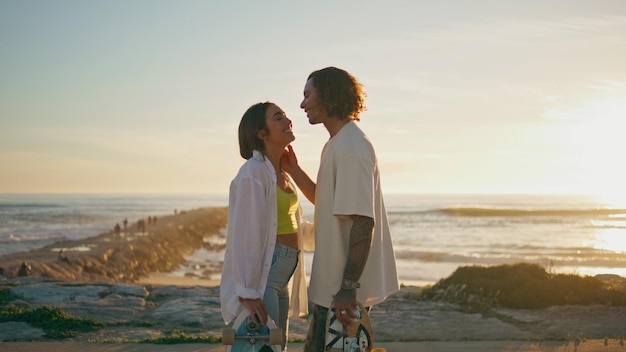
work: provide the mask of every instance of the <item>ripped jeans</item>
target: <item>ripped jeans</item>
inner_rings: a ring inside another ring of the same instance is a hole
[[[272,263],[263,299],[270,316],[283,331],[283,341],[282,346],[284,351],[286,345],[288,329],[289,295],[288,285],[289,281],[295,270],[298,263],[298,255],[300,250],[277,243],[273,254]]]

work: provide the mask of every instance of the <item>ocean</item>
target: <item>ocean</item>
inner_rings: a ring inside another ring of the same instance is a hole
[[[626,277],[626,204],[612,204],[587,196],[528,195],[480,195],[386,194],[385,201],[390,222],[400,281],[405,284],[418,285],[430,284],[448,276],[461,265],[492,265],[523,262],[538,263],[553,273],[573,273],[581,275],[614,274]],[[176,211],[212,206],[227,206],[227,195],[32,195],[0,194],[0,256],[42,247],[64,239],[80,239],[94,236],[112,229],[126,218],[131,224],[142,218],[172,214]],[[183,275],[203,262],[220,260],[223,254],[200,250],[188,257],[189,267],[176,270],[170,275]],[[304,202],[305,218],[311,220],[313,215],[313,205]],[[311,254],[307,254],[307,265],[310,269]]]

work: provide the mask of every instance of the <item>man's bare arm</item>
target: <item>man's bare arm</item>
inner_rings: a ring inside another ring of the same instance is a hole
[[[344,274],[343,278],[355,283],[357,283],[363,272],[370,251],[373,235],[374,219],[368,217],[352,215],[353,223],[350,234],[349,250],[348,257],[344,270]],[[345,288],[341,287],[334,298],[334,306],[336,310],[338,320],[344,325],[349,325],[352,318],[356,318],[351,310],[357,304],[356,297],[357,288]]]
[[[298,187],[307,199],[313,204],[315,204],[315,199],[316,185],[306,173],[302,169],[298,167],[298,168],[287,171],[290,175]]]
[[[348,260],[344,269],[344,278],[354,282],[358,282],[364,269],[369,253],[371,246],[373,235],[374,219],[365,216],[353,215],[352,217],[353,221],[350,236]]]

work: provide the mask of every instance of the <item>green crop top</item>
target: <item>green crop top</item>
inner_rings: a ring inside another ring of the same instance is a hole
[[[296,213],[299,207],[298,198],[295,192],[290,193],[286,192],[279,187],[276,187],[277,191],[277,211],[278,217],[277,234],[279,235],[296,233],[298,230],[298,223],[296,217]]]

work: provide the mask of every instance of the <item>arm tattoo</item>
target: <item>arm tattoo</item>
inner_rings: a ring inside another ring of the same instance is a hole
[[[367,217],[356,215],[354,215],[350,236],[348,259],[344,271],[344,278],[357,282],[359,279],[364,269],[369,253],[373,236],[374,219]]]

